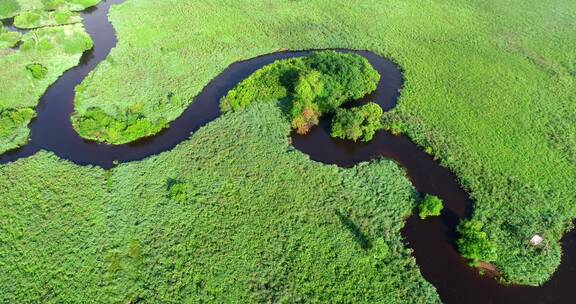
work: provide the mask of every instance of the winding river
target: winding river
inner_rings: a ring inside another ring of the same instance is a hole
[[[312,160],[344,167],[351,167],[359,162],[381,157],[393,160],[405,169],[414,186],[419,192],[437,195],[445,201],[445,208],[441,217],[422,221],[415,215],[408,219],[402,233],[416,260],[424,277],[436,287],[443,303],[572,303],[572,287],[576,279],[576,232],[572,232],[563,237],[564,261],[552,279],[541,287],[505,286],[467,266],[458,254],[455,245],[455,229],[460,219],[471,216],[472,202],[455,177],[449,170],[441,166],[406,137],[380,131],[370,143],[359,143],[332,139],[329,134],[329,120],[323,119],[319,127],[314,128],[307,136],[292,135],[292,143],[295,148],[308,155]],[[94,40],[94,49],[84,54],[79,65],[65,73],[44,94],[37,109],[37,118],[30,124],[31,140],[26,146],[0,156],[0,163],[7,163],[30,156],[41,150],[52,151],[60,157],[81,165],[96,165],[106,168],[113,168],[115,161],[126,162],[138,160],[169,150],[190,137],[190,133],[220,116],[218,101],[239,82],[260,68],[277,60],[308,55],[310,51],[273,53],[233,64],[208,84],[184,113],[165,130],[157,135],[132,144],[113,146],[91,142],[80,138],[73,129],[69,118],[73,111],[74,87],[80,83],[97,64],[107,56],[116,43],[115,32],[107,18],[109,7],[125,0],[108,0],[83,13],[85,28]],[[366,57],[382,76],[377,91],[356,103],[374,100],[385,110],[389,110],[395,106],[403,83],[402,74],[396,65],[390,61],[370,52],[338,50],[344,52],[352,52]]]

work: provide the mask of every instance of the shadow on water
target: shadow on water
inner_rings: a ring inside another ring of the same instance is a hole
[[[386,132],[378,132],[371,143],[357,143],[330,138],[329,120],[325,117],[320,124],[305,136],[292,134],[292,145],[315,161],[346,167],[377,158],[385,158],[393,160],[405,169],[413,185],[420,193],[437,195],[446,203],[442,216],[423,221],[414,216],[408,219],[402,233],[411,248],[424,277],[436,287],[443,301],[449,303],[572,303],[572,286],[576,279],[576,233],[567,234],[563,239],[564,261],[552,279],[542,287],[502,286],[493,279],[481,276],[461,259],[455,247],[455,229],[460,219],[471,216],[472,202],[452,172],[440,165],[404,136],[394,136]],[[125,162],[139,160],[171,149],[181,142],[188,139],[191,133],[220,115],[218,103],[221,97],[245,78],[260,68],[277,60],[305,56],[309,51],[273,53],[233,64],[207,85],[180,118],[172,122],[169,128],[157,135],[132,144],[114,146],[93,143],[80,138],[71,126],[70,117],[73,111],[74,87],[79,84],[98,63],[105,58],[116,43],[115,31],[106,18],[110,5],[123,2],[123,0],[108,0],[83,13],[85,29],[94,39],[94,49],[83,55],[80,65],[66,72],[42,97],[37,110],[38,117],[30,124],[31,141],[22,148],[0,156],[0,163],[7,163],[32,155],[40,150],[52,151],[59,156],[81,165],[96,165],[106,168],[114,167],[114,161]],[[394,63],[370,52],[338,50],[344,52],[351,52],[364,56],[382,76],[376,92],[354,103],[356,105],[375,100],[384,110],[391,110],[396,104],[403,81],[401,72]],[[358,227],[346,216],[335,210],[337,215],[363,248],[369,248],[370,242]]]

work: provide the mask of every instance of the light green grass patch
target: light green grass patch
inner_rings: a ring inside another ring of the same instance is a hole
[[[4,19],[14,17],[20,14],[35,11],[52,11],[56,10],[75,11],[81,11],[98,4],[102,0],[2,0],[0,3],[0,19]]]
[[[10,31],[4,27],[3,23],[0,20],[0,51],[6,49],[14,47],[20,40],[21,36],[20,32],[16,32]],[[2,56],[1,52],[0,56]]]
[[[12,51],[0,56],[0,111],[1,115],[0,122],[1,133],[0,138],[0,153],[13,149],[26,143],[29,131],[27,125],[35,115],[29,115],[29,111],[34,109],[45,90],[65,71],[78,63],[83,52],[92,48],[92,41],[81,24],[44,28],[31,31],[22,36],[22,43],[18,51]]]
[[[55,11],[30,11],[24,12],[14,18],[14,25],[19,28],[25,29],[29,29],[50,26],[62,25],[69,24],[78,23],[82,22],[82,19],[78,13],[73,12],[66,10],[59,10]]]

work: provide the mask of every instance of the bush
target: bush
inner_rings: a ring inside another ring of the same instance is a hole
[[[464,221],[458,226],[457,230],[460,235],[460,237],[457,242],[458,247],[461,255],[471,261],[471,265],[476,266],[479,261],[492,262],[497,260],[497,249],[494,243],[488,239],[486,232],[482,231],[483,223],[477,220],[467,220],[469,221]]]
[[[366,142],[372,140],[373,137],[376,131],[382,128],[381,119],[383,112],[380,106],[374,103],[369,103],[363,106],[350,109],[338,109],[333,119],[331,133],[332,137],[345,139],[349,139],[355,141],[359,139]]]
[[[426,195],[423,201],[420,206],[419,215],[420,219],[424,219],[430,216],[439,216],[444,207],[443,204],[442,200],[436,196],[430,195]]]
[[[322,81],[320,72],[312,70],[314,71],[303,74],[298,80],[294,90],[294,96],[291,109],[292,127],[300,134],[304,134],[309,131],[311,127],[318,124],[321,113],[318,105],[314,103],[315,97],[321,95],[324,89],[324,82]]]
[[[167,184],[168,196],[171,199],[177,202],[181,203],[185,202],[188,198],[188,188],[186,184],[184,182],[172,179],[169,179]]]
[[[27,65],[26,68],[32,75],[35,79],[41,80],[45,78],[46,77],[48,73],[48,69],[41,64],[39,63],[33,63]]]

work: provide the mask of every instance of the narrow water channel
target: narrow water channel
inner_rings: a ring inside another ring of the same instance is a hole
[[[576,279],[576,232],[569,233],[562,240],[564,249],[563,262],[551,281],[541,287],[501,286],[493,279],[481,276],[460,258],[455,247],[455,227],[462,218],[470,217],[472,203],[468,195],[460,186],[454,174],[441,166],[406,137],[393,135],[380,131],[370,143],[361,143],[332,139],[329,134],[329,120],[324,120],[306,136],[292,135],[292,142],[294,147],[316,161],[346,167],[350,167],[360,162],[378,158],[392,159],[405,169],[414,186],[419,192],[438,195],[447,205],[440,217],[422,221],[416,216],[409,217],[402,232],[408,246],[414,250],[414,255],[424,277],[436,287],[444,303],[574,303],[570,290]],[[107,56],[116,43],[115,31],[106,18],[110,5],[120,3],[125,0],[108,0],[83,13],[85,28],[94,40],[94,49],[83,55],[80,65],[66,72],[43,96],[37,109],[38,116],[31,124],[31,141],[22,148],[0,156],[0,163],[7,163],[30,156],[41,150],[52,151],[60,157],[81,165],[95,165],[107,168],[114,167],[114,161],[125,162],[139,160],[171,149],[181,142],[188,139],[191,133],[220,115],[218,103],[222,96],[244,79],[260,68],[277,60],[305,56],[311,52],[278,52],[233,64],[207,85],[180,118],[171,123],[169,128],[157,135],[132,144],[113,146],[82,140],[73,129],[70,120],[73,109],[74,87],[79,84],[96,65]],[[403,84],[402,74],[394,63],[370,52],[339,50],[346,52],[352,52],[366,57],[382,76],[377,91],[356,103],[361,103],[369,100],[376,102],[385,110],[390,110],[395,106]]]

